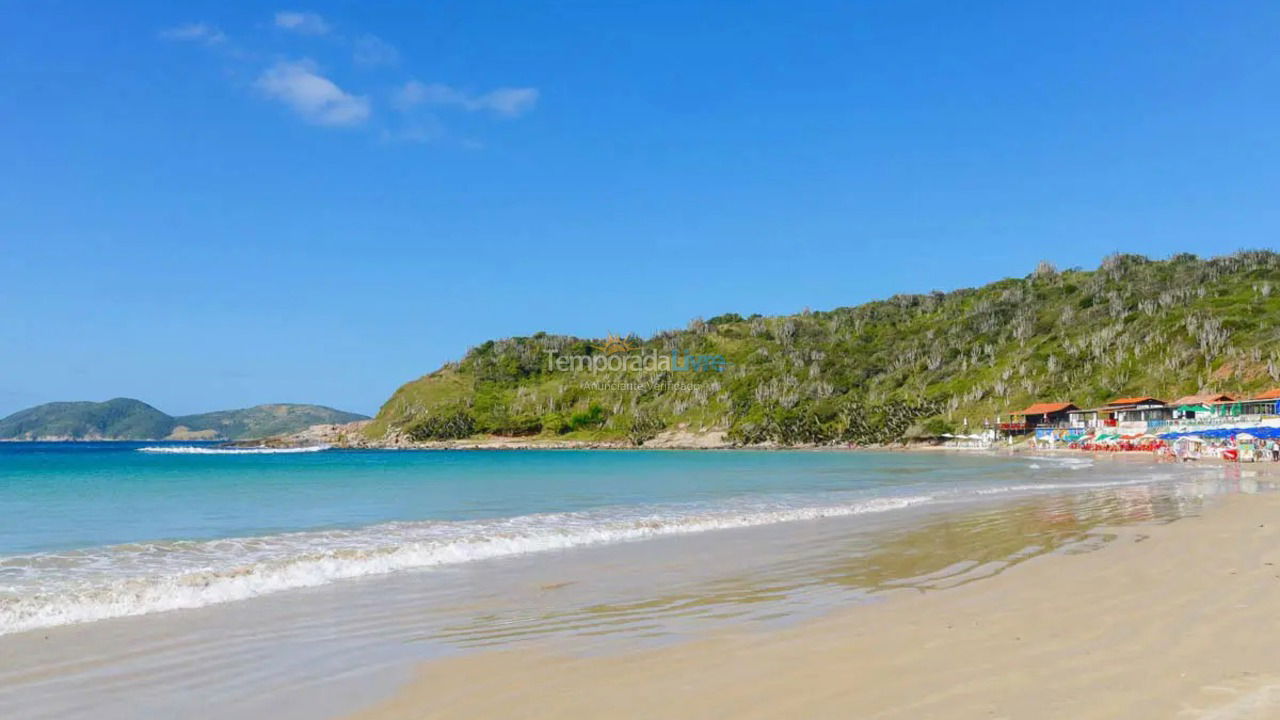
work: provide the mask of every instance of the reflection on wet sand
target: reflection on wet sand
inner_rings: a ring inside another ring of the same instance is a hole
[[[660,639],[732,621],[777,621],[808,616],[841,602],[873,600],[879,592],[909,588],[923,592],[960,585],[995,575],[1020,562],[1053,552],[1087,552],[1113,539],[1103,528],[1134,524],[1169,522],[1200,511],[1203,494],[1167,487],[1135,486],[1029,498],[1017,501],[935,515],[913,525],[868,530],[846,524],[808,544],[802,552],[764,564],[701,578],[675,590],[642,597],[549,607],[543,610],[485,611],[456,618],[421,638],[463,647],[480,647],[550,636],[586,638],[615,635]],[[544,589],[551,591],[567,583],[553,583]]]

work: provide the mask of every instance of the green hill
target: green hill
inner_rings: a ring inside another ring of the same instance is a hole
[[[663,430],[724,431],[736,442],[818,443],[887,441],[916,432],[936,433],[976,424],[1038,400],[1068,400],[1087,407],[1121,395],[1147,394],[1168,397],[1204,390],[1249,392],[1280,384],[1280,254],[1253,250],[1207,260],[1184,254],[1160,261],[1122,253],[1107,258],[1097,270],[1058,270],[1044,263],[1027,277],[1004,279],[979,288],[894,297],[857,306],[778,317],[721,315],[647,338],[626,338],[633,346],[544,333],[487,342],[470,350],[463,359],[401,387],[384,405],[366,431],[373,440],[397,434],[423,440],[490,434],[642,442]],[[583,367],[555,367],[556,358],[608,359],[609,349],[624,357],[723,358],[729,365],[700,371],[625,369],[593,372]]]
[[[71,439],[102,439],[125,438],[155,439],[167,436],[173,426],[173,418],[140,400],[117,398],[104,402],[54,402],[22,410],[0,420],[0,439],[58,438]]]
[[[352,422],[366,417],[315,405],[280,404],[178,417],[172,417],[141,401],[125,398],[119,398],[103,402],[54,402],[20,411],[0,420],[0,440],[64,439],[69,440],[140,440],[185,439],[230,440],[256,438],[299,431],[314,424]]]
[[[239,410],[218,411],[195,415],[175,417],[176,424],[192,431],[213,431],[219,438],[232,439],[258,438],[292,433],[317,424],[339,424],[368,419],[366,416],[345,412],[322,406],[299,404],[267,404]]]

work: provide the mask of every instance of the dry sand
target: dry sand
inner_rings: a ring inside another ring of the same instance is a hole
[[[548,648],[498,651],[427,663],[397,696],[356,716],[364,720],[419,718],[976,718],[1280,718],[1280,496],[1231,496],[1202,515],[1165,525],[1119,528],[1116,540],[1091,553],[1043,555],[992,578],[936,592],[896,591],[882,602],[850,608],[793,628],[765,631],[748,629],[676,645],[596,657],[573,657]]]

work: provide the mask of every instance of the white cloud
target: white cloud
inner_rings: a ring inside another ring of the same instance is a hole
[[[314,124],[328,126],[353,126],[363,124],[371,114],[370,103],[366,97],[353,95],[344,91],[332,81],[318,73],[313,62],[305,60],[296,62],[280,62],[263,72],[256,82],[256,87],[269,97],[285,103],[306,120]]]
[[[277,27],[304,35],[323,35],[329,32],[330,26],[320,15],[308,12],[288,11],[280,11],[275,14],[274,22]]]
[[[539,97],[539,91],[534,88],[499,88],[482,96],[477,100],[480,105],[500,114],[514,117],[534,108]]]
[[[169,40],[199,42],[210,44],[223,43],[226,39],[226,35],[217,27],[204,23],[188,23],[163,30],[159,33],[161,38]]]
[[[353,59],[356,64],[368,67],[387,65],[396,65],[399,61],[399,52],[394,46],[371,34],[363,34],[353,40]]]
[[[534,88],[499,88],[483,94],[471,94],[440,83],[426,84],[413,80],[405,83],[396,93],[393,99],[394,105],[403,110],[422,104],[457,107],[470,111],[488,111],[508,117],[516,117],[534,108],[539,97],[539,91]]]

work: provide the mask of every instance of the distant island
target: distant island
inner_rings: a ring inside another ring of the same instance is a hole
[[[316,405],[302,404],[266,404],[244,409],[228,410],[173,417],[137,399],[117,398],[103,402],[53,402],[22,410],[0,420],[0,440],[16,441],[169,440],[198,441],[242,440],[294,433],[318,424],[339,424],[365,420],[366,416]]]
[[[978,429],[998,416],[1048,399],[1100,404],[1130,394],[1171,397],[1211,391],[1246,397],[1280,382],[1280,255],[1269,251],[1243,251],[1210,259],[1182,253],[1161,261],[1134,254],[1112,254],[1096,270],[1058,269],[1045,262],[1024,277],[1006,278],[981,287],[903,295],[855,306],[781,316],[722,314],[644,338],[618,333],[595,339],[541,333],[489,341],[471,349],[463,358],[399,388],[370,423],[344,429],[343,438],[370,446],[399,447],[485,444],[694,447],[874,444]],[[873,269],[850,267],[849,284]]]

